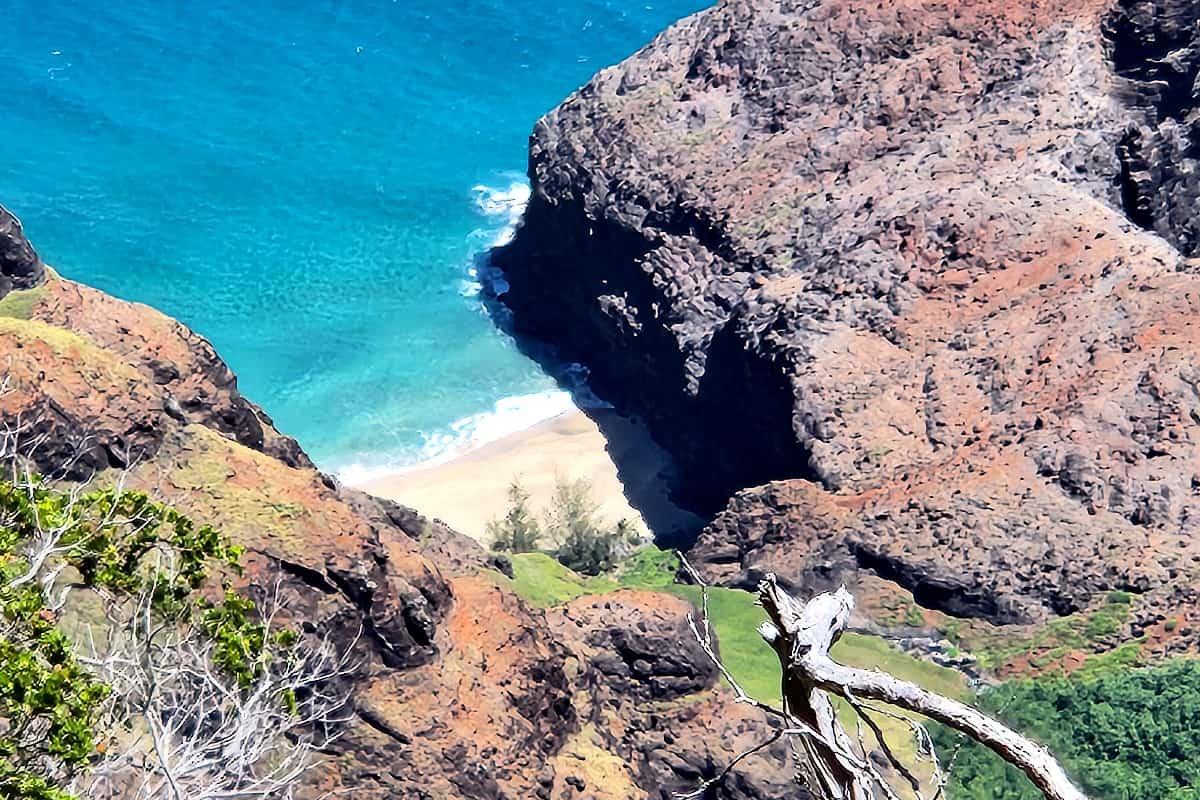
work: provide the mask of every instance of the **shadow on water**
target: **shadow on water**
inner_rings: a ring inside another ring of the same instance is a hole
[[[670,455],[652,439],[646,425],[635,416],[622,414],[605,399],[596,395],[588,384],[586,366],[562,359],[554,345],[517,333],[511,312],[501,299],[508,288],[501,271],[492,263],[490,250],[477,256],[475,266],[482,289],[480,296],[487,313],[497,328],[511,338],[521,353],[535,362],[565,391],[570,393],[577,407],[595,423],[606,439],[606,448],[617,469],[618,476],[629,504],[640,513],[659,546],[686,549],[692,545],[707,519],[677,504],[671,497],[677,474]]]

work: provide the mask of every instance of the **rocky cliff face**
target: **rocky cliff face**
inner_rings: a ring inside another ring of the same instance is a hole
[[[44,266],[40,258],[25,236],[20,221],[1,205],[0,208],[0,299],[14,289],[28,289],[40,284],[44,277]]]
[[[694,650],[655,656],[655,646],[680,646],[680,603],[665,597],[672,612],[658,611],[656,594],[628,599],[616,618],[582,614],[569,636],[564,623],[528,606],[499,585],[488,558],[474,542],[407,508],[343,488],[316,470],[298,444],[276,430],[268,416],[239,393],[235,376],[202,337],[152,309],[118,300],[45,270],[14,217],[0,215],[0,262],[6,282],[0,294],[0,423],[18,434],[42,472],[59,481],[124,482],[153,493],[246,546],[246,582],[281,586],[288,613],[304,629],[356,647],[351,685],[353,718],[299,795],[305,798],[342,790],[364,800],[450,798],[598,800],[612,780],[619,800],[660,795],[714,769],[726,728],[750,739],[765,731],[762,722],[737,709],[724,721],[726,699]],[[735,798],[773,798],[768,780],[742,774]],[[591,721],[603,702],[613,705],[606,718],[627,733],[598,732]],[[643,620],[634,631],[620,629],[627,616]],[[678,730],[689,732],[687,747],[673,745]],[[686,710],[660,714],[662,703],[677,703]],[[667,756],[675,766],[659,775]]]
[[[1200,549],[1200,284],[1196,262],[1198,6],[1181,0],[884,0],[728,0],[676,25],[628,61],[603,72],[537,124],[531,142],[532,202],[516,240],[498,256],[518,330],[552,341],[591,369],[597,391],[622,409],[640,415],[680,464],[680,496],[717,515],[692,552],[709,577],[744,586],[769,569],[800,585],[822,585],[868,570],[901,583],[929,606],[999,621],[1028,621],[1085,608],[1102,590],[1123,589],[1140,595],[1139,621],[1161,619],[1161,608],[1192,595]]]
[[[587,687],[587,700],[579,705],[582,727],[573,739],[577,751],[581,741],[605,753],[616,754],[628,765],[616,773],[585,773],[554,797],[622,800],[645,793],[656,800],[667,800],[695,790],[700,783],[714,779],[739,755],[767,741],[773,733],[759,712],[731,702],[725,693],[708,691],[717,683],[716,670],[697,643],[686,621],[691,605],[675,597],[647,592],[621,591],[614,594],[580,599],[549,613],[549,624],[571,653],[569,665],[577,684]],[[714,791],[731,800],[764,800],[807,796],[794,782],[787,745],[781,741],[741,762]],[[593,752],[590,758],[594,766],[604,762]]]

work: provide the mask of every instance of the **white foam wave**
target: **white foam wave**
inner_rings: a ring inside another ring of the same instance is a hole
[[[530,185],[525,180],[514,180],[506,187],[493,187],[481,184],[474,186],[472,192],[476,207],[482,215],[490,219],[503,222],[503,226],[495,235],[491,244],[492,248],[502,246],[511,241],[528,205],[531,195]]]
[[[418,449],[384,459],[364,454],[363,459],[333,469],[339,479],[350,485],[360,485],[385,476],[398,474],[446,462],[467,452],[578,408],[569,391],[546,391],[539,393],[503,398],[490,410],[460,419],[441,431],[425,435],[423,445]],[[471,194],[476,211],[487,221],[486,225],[472,232],[469,239],[472,256],[464,270],[465,275],[459,286],[459,294],[466,298],[477,298],[481,293],[484,280],[488,283],[490,291],[501,293],[507,289],[500,274],[489,269],[485,255],[490,249],[508,244],[515,234],[531,197],[531,190],[527,180],[512,173],[508,183],[494,186],[480,184],[472,187]],[[579,395],[579,403],[587,407],[592,403],[586,392]]]
[[[414,458],[389,462],[355,462],[334,470],[339,479],[349,485],[362,485],[383,476],[399,474],[444,463],[482,446],[527,429],[577,408],[571,394],[565,391],[548,391],[540,393],[501,398],[491,410],[468,416],[451,424],[447,430],[426,435],[424,444]]]
[[[526,210],[531,194],[530,185],[523,179],[514,179],[505,186],[492,186],[481,184],[472,187],[471,193],[476,210],[491,223],[485,228],[476,229],[469,237],[474,253],[467,266],[465,279],[460,283],[459,294],[466,298],[475,298],[481,294],[483,281],[488,281],[493,289],[502,293],[507,287],[502,286],[498,275],[480,275],[480,268],[487,269],[486,259],[479,257],[492,248],[503,246],[511,242]]]

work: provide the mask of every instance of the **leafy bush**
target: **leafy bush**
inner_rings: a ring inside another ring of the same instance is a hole
[[[585,480],[568,481],[559,479],[551,507],[547,515],[546,527],[556,545],[555,556],[560,563],[577,572],[587,575],[596,575],[613,570],[624,556],[629,555],[639,539],[628,520],[622,520],[614,526],[606,526],[595,516],[599,506],[592,500],[591,485]]]
[[[115,713],[123,700],[76,655],[74,644],[59,627],[65,586],[100,591],[112,603],[139,602],[168,628],[193,624],[202,616],[202,629],[220,643],[213,661],[241,686],[249,686],[262,668],[264,633],[253,603],[230,592],[220,604],[207,604],[194,598],[197,591],[215,572],[237,570],[241,552],[208,526],[197,526],[189,519],[141,493],[111,489],[86,492],[61,492],[33,479],[16,483],[0,480],[0,797],[19,797],[34,800],[66,800],[68,786],[99,758],[108,745]]]
[[[1178,661],[1157,668],[1112,672],[1098,676],[1041,678],[1005,684],[979,695],[980,707],[1048,746],[1091,797],[1118,800],[1200,800],[1200,758],[1200,662]],[[970,742],[961,748],[950,776],[948,796],[955,800],[1040,800],[1041,794],[1018,772],[981,746]],[[944,729],[935,729],[934,738],[946,761],[959,745],[961,737]]]
[[[530,496],[517,479],[510,484],[508,491],[509,508],[503,520],[493,520],[488,523],[487,530],[493,549],[500,552],[525,553],[537,551],[542,537],[541,527],[529,506]]]
[[[540,525],[530,506],[530,495],[517,480],[508,489],[509,508],[504,517],[487,524],[493,550],[517,554],[538,552],[543,539],[548,539],[553,546],[548,552],[563,565],[583,575],[596,576],[613,570],[639,543],[638,533],[628,520],[621,520],[615,525],[606,525],[597,516],[598,504],[593,500],[591,484],[583,479],[572,481],[560,478],[556,483],[555,493],[544,515],[544,522]]]

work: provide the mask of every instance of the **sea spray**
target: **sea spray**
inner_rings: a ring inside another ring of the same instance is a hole
[[[531,191],[528,182],[523,179],[515,179],[505,187],[494,187],[482,184],[475,185],[471,190],[476,210],[494,224],[488,227],[475,229],[471,236],[472,242],[486,242],[486,246],[473,254],[467,267],[467,278],[461,283],[460,294],[469,298],[478,297],[485,287],[494,294],[502,294],[507,288],[500,273],[490,267],[487,251],[508,244],[514,236],[530,199]]]

